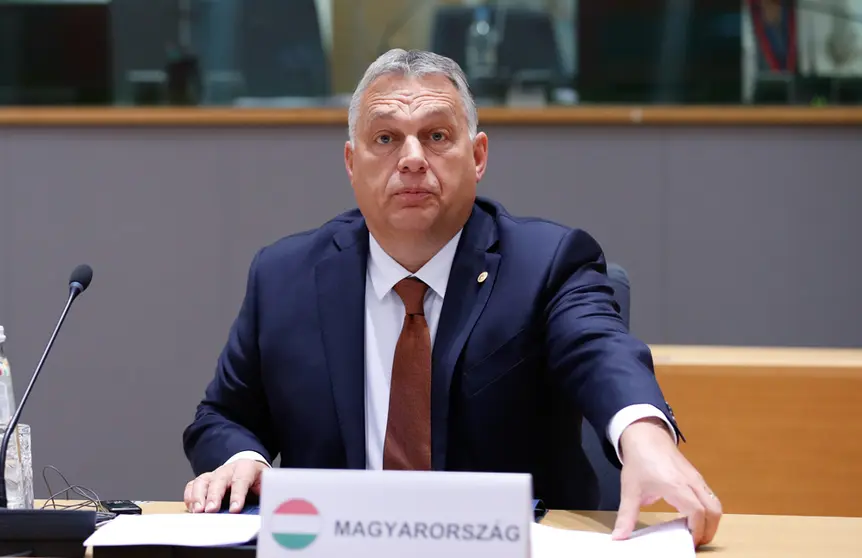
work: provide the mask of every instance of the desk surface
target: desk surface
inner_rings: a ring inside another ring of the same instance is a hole
[[[725,515],[716,537],[710,546],[701,550],[700,554],[720,554],[729,558],[753,558],[762,557],[799,558],[803,557],[856,558],[862,556],[862,518],[783,516]],[[542,523],[556,527],[610,533],[616,515],[611,512],[579,512],[551,511]],[[185,508],[178,502],[149,502],[140,504],[145,513],[183,513]],[[658,513],[643,513],[641,517],[642,527],[676,518],[676,514]]]
[[[762,557],[779,558],[826,557],[832,558],[857,557],[862,556],[862,518],[752,515],[725,515],[722,519],[717,535],[710,546],[700,549],[699,554],[720,554],[729,558],[757,558]],[[551,511],[542,523],[557,527],[610,533],[616,515],[611,512],[575,512]],[[641,517],[642,527],[679,517],[674,514],[660,513],[643,513]]]

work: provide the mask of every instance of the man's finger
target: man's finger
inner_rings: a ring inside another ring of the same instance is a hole
[[[184,496],[183,500],[186,507],[189,512],[193,512],[193,499],[192,501],[194,479],[186,484],[184,491]]]
[[[199,476],[194,482],[192,488],[192,513],[199,513],[204,511],[204,505],[211,477],[212,477],[211,473],[207,473]]]
[[[704,506],[691,487],[687,485],[681,485],[665,496],[665,500],[687,518],[688,528],[692,535],[695,546],[700,545],[705,528],[705,515],[706,511]]]
[[[239,512],[242,508],[245,502],[249,488],[256,482],[259,469],[253,462],[240,462],[236,468],[231,482],[230,503],[230,512]]]
[[[265,468],[261,468],[254,482],[251,487],[251,491],[259,496],[261,492],[262,482],[262,475],[264,471],[265,471],[267,467],[263,467]]]
[[[233,467],[225,467],[217,470],[208,487],[205,512],[214,512],[219,511],[223,499],[229,482],[232,476],[233,471]]]
[[[640,494],[635,490],[625,490],[622,494],[619,508],[612,536],[612,540],[620,540],[627,539],[633,532],[638,520],[640,509]]]
[[[722,513],[723,513],[721,503],[715,494],[704,484],[693,487],[695,493],[705,508],[705,516],[704,531],[699,545],[705,545],[712,541],[717,531]]]

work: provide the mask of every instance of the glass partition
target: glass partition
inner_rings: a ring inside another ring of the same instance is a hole
[[[0,0],[0,105],[35,106],[117,105],[126,106],[191,105],[262,107],[344,106],[366,65],[388,48],[428,49],[450,56],[462,65],[482,106],[614,105],[618,104],[661,105],[848,105],[862,103],[862,0],[163,0]]]

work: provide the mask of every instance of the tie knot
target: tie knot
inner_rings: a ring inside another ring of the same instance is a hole
[[[394,287],[395,292],[399,295],[405,307],[407,315],[424,315],[424,297],[429,286],[415,277],[408,277],[398,282]]]

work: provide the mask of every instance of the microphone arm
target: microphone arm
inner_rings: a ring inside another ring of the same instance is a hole
[[[6,469],[6,460],[7,452],[12,433],[16,431],[23,408],[41,371],[58,333],[65,320],[71,306],[76,297],[83,291],[82,285],[74,281],[70,287],[70,293],[63,311],[29,383],[12,418],[7,425],[0,447],[0,509],[8,507],[5,473]]]

